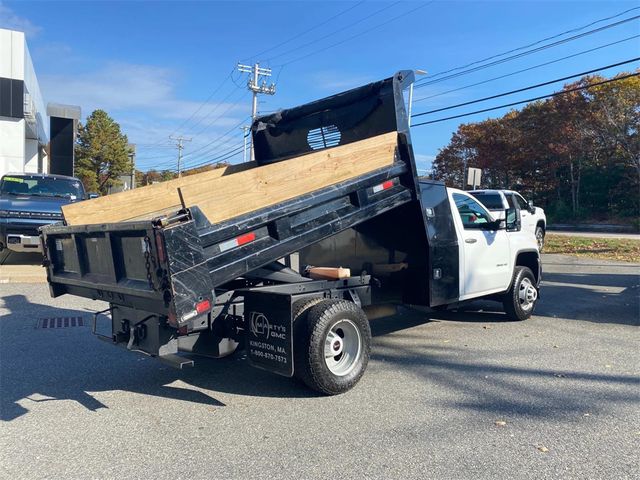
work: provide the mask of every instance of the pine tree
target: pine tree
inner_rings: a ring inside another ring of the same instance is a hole
[[[120,127],[104,110],[96,110],[88,117],[85,125],[80,124],[78,130],[78,136],[76,148],[76,174],[82,181],[87,192],[98,192],[106,194],[110,186],[119,185],[119,176],[129,173],[132,167],[127,137],[121,132]]]

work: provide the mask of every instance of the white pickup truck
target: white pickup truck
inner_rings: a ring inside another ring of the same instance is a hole
[[[517,192],[510,190],[485,189],[470,191],[469,193],[478,199],[492,212],[501,215],[506,209],[518,206],[521,212],[522,230],[534,233],[540,251],[542,251],[546,230],[546,215],[542,208],[534,206],[531,200],[527,201]]]

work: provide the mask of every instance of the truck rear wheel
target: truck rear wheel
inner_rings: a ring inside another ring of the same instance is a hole
[[[535,278],[532,272],[528,267],[520,266],[516,266],[514,272],[512,284],[508,292],[503,295],[503,307],[509,319],[519,321],[527,319],[532,315],[538,296],[538,292],[535,286]]]
[[[371,333],[368,320],[361,308],[349,301],[332,299],[322,301],[311,307],[297,319],[299,323],[296,327],[296,339],[294,347],[295,357],[295,376],[303,381],[309,387],[324,394],[333,395],[348,391],[360,380],[367,366],[370,354]]]

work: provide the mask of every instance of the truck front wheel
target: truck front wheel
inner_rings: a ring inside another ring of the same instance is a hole
[[[527,319],[532,315],[538,296],[538,292],[535,286],[535,278],[532,272],[528,267],[520,266],[516,266],[511,287],[503,296],[503,305],[508,317],[512,320],[520,321]]]
[[[296,336],[294,348],[295,356],[295,375],[311,388],[324,394],[333,395],[348,391],[360,380],[367,366],[370,354],[371,333],[368,320],[361,308],[349,301],[332,299],[322,301],[313,306],[297,320],[303,323],[296,326]]]

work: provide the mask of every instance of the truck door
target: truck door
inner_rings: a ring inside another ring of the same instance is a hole
[[[478,227],[491,221],[492,217],[489,213],[481,204],[468,194],[461,192],[451,192],[451,205],[459,236],[461,262],[460,275],[460,299],[472,298],[506,289],[511,279],[510,253],[509,242],[505,230],[490,231]]]

